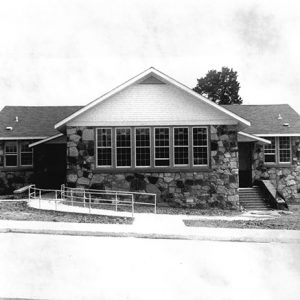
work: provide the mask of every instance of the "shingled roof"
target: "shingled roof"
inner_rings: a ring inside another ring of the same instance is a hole
[[[224,105],[223,107],[240,116],[251,122],[251,126],[247,128],[243,129],[243,132],[256,135],[275,134],[273,135],[282,134],[280,135],[287,134],[300,134],[300,117],[298,113],[291,107],[287,104],[281,104],[277,105]],[[284,124],[289,124],[289,126],[284,126]]]
[[[70,115],[82,107],[80,106],[5,106],[0,113],[0,138],[29,137],[47,137],[60,133],[54,128],[54,124],[55,124]],[[7,130],[6,127],[12,127],[12,130]],[[18,118],[18,122],[16,122],[16,117]]]
[[[49,137],[60,133],[54,129],[54,125],[83,107],[81,106],[5,106],[0,113],[0,138],[10,138],[31,137],[36,138]],[[300,134],[300,117],[298,113],[287,104],[279,105],[224,105],[223,107],[245,119],[251,122],[251,126],[243,130],[244,132],[257,135],[274,134]],[[6,127],[12,127],[14,130],[7,130]],[[282,125],[288,123],[289,127]],[[18,122],[15,121],[18,116]],[[278,118],[280,114],[281,119]]]

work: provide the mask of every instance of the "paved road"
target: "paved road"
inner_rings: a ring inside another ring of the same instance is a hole
[[[0,297],[48,298],[91,299],[225,299],[261,299],[266,300],[287,299],[291,300],[300,298],[300,257],[299,244],[267,243],[214,242],[184,240],[161,240],[124,238],[60,236],[31,234],[7,234],[0,234]]]

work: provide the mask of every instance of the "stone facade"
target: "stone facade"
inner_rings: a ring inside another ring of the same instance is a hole
[[[264,157],[263,146],[256,144],[254,148],[253,159],[253,179],[256,180],[263,179],[267,179],[271,181],[278,191],[282,193],[286,200],[291,201],[300,201],[300,137],[291,137],[292,149],[292,163],[286,166],[276,165],[273,166],[264,164]]]
[[[169,202],[179,206],[204,208],[212,206],[226,208],[237,208],[239,204],[238,189],[238,157],[237,130],[236,126],[210,126],[210,167],[196,172],[190,170],[177,172],[175,168],[163,172],[159,172],[155,169],[150,172],[114,172],[106,172],[96,169],[95,154],[95,129],[92,127],[67,127],[67,185],[74,187],[97,188],[95,189],[110,190],[143,191],[157,194],[158,201],[163,202]]]
[[[13,193],[13,191],[24,186],[33,182],[33,170],[26,170],[6,171],[0,170],[0,195],[11,194]]]

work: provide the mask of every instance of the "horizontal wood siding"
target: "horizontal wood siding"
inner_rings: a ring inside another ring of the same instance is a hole
[[[84,113],[68,123],[68,126],[123,126],[176,125],[208,125],[212,124],[217,125],[234,125],[238,122],[232,118],[195,98],[176,87],[166,84],[136,84],[104,101],[92,109]]]

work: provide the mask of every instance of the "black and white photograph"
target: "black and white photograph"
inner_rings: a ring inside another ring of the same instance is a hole
[[[231,0],[152,0],[0,0],[0,299],[34,300],[49,299],[157,300],[300,300],[300,2],[295,0]]]

